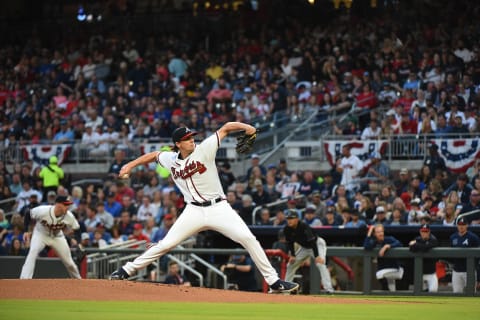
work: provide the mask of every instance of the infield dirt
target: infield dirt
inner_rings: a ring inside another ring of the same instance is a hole
[[[354,299],[345,297],[331,296],[284,295],[246,292],[193,287],[186,287],[143,282],[98,280],[90,279],[81,280],[59,279],[39,279],[27,280],[5,279],[0,281],[0,299],[72,300],[117,301],[152,301],[165,302],[169,301],[182,302],[203,302],[230,303],[234,302],[243,303],[336,303],[348,304],[352,303],[356,304],[375,303],[379,302],[360,298]]]

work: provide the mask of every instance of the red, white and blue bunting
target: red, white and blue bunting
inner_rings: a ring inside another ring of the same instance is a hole
[[[451,172],[461,173],[465,171],[474,164],[475,159],[480,158],[480,138],[471,138],[469,139],[435,139],[431,141],[439,147],[439,153],[445,161],[447,167]]]
[[[23,147],[24,158],[27,160],[31,160],[40,165],[48,165],[50,156],[56,156],[58,159],[58,165],[62,164],[67,158],[71,150],[71,145],[67,144],[61,144],[59,145],[28,145]]]
[[[351,154],[358,156],[362,161],[368,160],[371,153],[376,151],[383,155],[388,145],[388,140],[377,140],[355,141],[339,141],[335,140],[331,141],[324,142],[324,148],[327,159],[333,167],[337,158],[341,157],[341,151],[343,146],[347,144],[351,146]]]

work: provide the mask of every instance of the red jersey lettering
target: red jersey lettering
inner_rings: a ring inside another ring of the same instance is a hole
[[[185,168],[178,170],[173,167],[171,167],[171,169],[172,175],[174,179],[180,178],[185,180],[189,178],[196,173],[203,174],[207,169],[205,165],[198,161],[194,161],[186,165]]]

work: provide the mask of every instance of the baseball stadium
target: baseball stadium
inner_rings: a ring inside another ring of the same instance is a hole
[[[289,319],[293,316],[309,319],[477,319],[480,308],[480,25],[480,4],[475,1],[419,0],[19,0],[0,3],[0,88],[0,308],[5,319],[246,319]]]

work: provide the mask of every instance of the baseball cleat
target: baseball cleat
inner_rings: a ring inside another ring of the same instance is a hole
[[[296,292],[299,288],[299,284],[292,282],[290,282],[284,281],[280,279],[270,286],[270,289],[268,293],[291,293]]]
[[[110,275],[109,279],[112,280],[124,280],[128,278],[129,276],[124,270],[123,268],[119,268],[119,269],[115,271]]]

